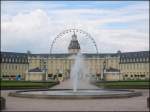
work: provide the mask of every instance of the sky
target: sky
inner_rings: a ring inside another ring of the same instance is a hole
[[[116,53],[119,49],[121,52],[125,52],[142,51],[149,50],[149,1],[2,1],[1,4],[1,51],[14,52],[27,52],[28,49],[32,53],[49,53],[52,42],[56,37],[57,35],[65,30],[74,28],[75,29],[81,29],[90,34],[95,41],[98,47],[99,53]],[[65,34],[62,38],[56,40],[58,41],[54,44],[53,53],[66,53],[72,34]],[[93,44],[90,39],[86,39],[83,35],[77,35],[81,46],[81,51],[83,48],[83,52],[94,53],[96,52]]]

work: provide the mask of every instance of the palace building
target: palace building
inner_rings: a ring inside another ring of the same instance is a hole
[[[1,78],[4,80],[17,80],[18,76],[21,80],[59,80],[61,81],[70,78],[70,76],[71,68],[74,62],[74,58],[76,54],[80,51],[80,45],[77,38],[77,36],[75,33],[72,35],[72,39],[68,47],[68,53],[64,54],[37,54],[27,53],[5,52],[1,52]],[[122,52],[118,51],[117,53],[109,53],[91,54],[85,53],[87,54],[83,54],[84,60],[85,65],[88,72],[87,76],[88,76],[97,80],[135,80],[140,79],[142,80],[149,79],[149,51],[129,52]]]

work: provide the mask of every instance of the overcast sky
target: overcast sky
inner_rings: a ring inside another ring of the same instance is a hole
[[[2,1],[1,8],[1,51],[21,52],[25,52],[29,50],[33,53],[49,53],[51,43],[56,36],[64,30],[68,29],[73,28],[81,29],[89,33],[95,40],[97,44],[100,53],[112,52],[116,52],[120,50],[124,52],[138,51],[149,50],[149,8],[148,1],[126,1],[83,1],[56,1],[58,2],[50,1],[11,1]],[[67,46],[69,42],[66,35],[56,43],[54,52],[58,52],[62,53],[67,51]],[[84,41],[81,46],[88,46],[83,48],[90,52],[95,48],[92,47],[87,48],[90,44],[90,41]],[[82,38],[82,36],[78,36],[78,38]],[[72,37],[68,35],[71,38]]]

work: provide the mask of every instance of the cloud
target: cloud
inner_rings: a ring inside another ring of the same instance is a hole
[[[25,11],[27,7],[22,8],[22,10],[18,11],[15,15],[11,15],[3,6],[2,21],[1,27],[2,37],[2,51],[9,51],[26,52],[26,50],[30,50],[34,53],[48,53],[51,44],[53,39],[61,32],[66,29],[73,28],[77,28],[82,29],[90,33],[97,43],[100,52],[116,52],[117,50],[128,51],[133,51],[148,50],[149,46],[149,36],[148,32],[149,26],[148,27],[149,19],[149,15],[148,11],[149,9],[148,5],[144,3],[142,4],[135,4],[113,9],[101,8],[97,8],[91,9],[86,6],[86,8],[75,8],[71,9],[63,4],[58,4],[46,5],[44,9],[43,6],[40,2],[36,5],[30,4],[28,5],[29,9],[33,6],[32,10]],[[55,46],[54,52],[67,52],[67,48],[70,40],[71,35],[65,35],[63,39],[59,39]],[[83,51],[95,52],[93,47],[89,40],[86,40],[84,43],[80,38],[83,35],[80,35],[79,40],[83,42],[81,46],[85,49]],[[119,23],[120,25],[116,28],[111,27],[111,23],[115,24]],[[120,29],[122,24],[127,24],[125,25],[129,26],[123,29]],[[14,6],[9,5],[9,10]],[[46,10],[50,8],[52,10]],[[104,26],[108,25],[108,27]],[[6,4],[1,4],[4,5]]]

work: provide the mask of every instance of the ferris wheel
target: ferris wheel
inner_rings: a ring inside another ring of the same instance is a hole
[[[82,37],[90,40],[95,48],[97,55],[98,53],[98,48],[96,43],[94,39],[90,34],[83,30],[79,29],[69,29],[65,30],[57,35],[52,42],[50,48],[50,54],[52,54],[54,45],[55,45],[58,40],[65,37],[66,34],[74,33],[78,33],[84,35]]]

